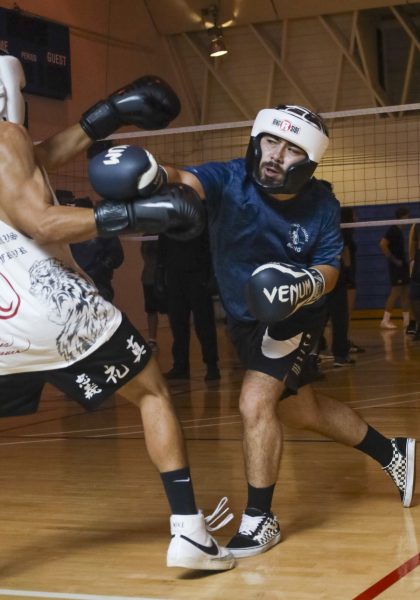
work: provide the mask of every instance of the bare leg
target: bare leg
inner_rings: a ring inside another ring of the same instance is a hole
[[[181,428],[172,406],[167,388],[156,362],[153,356],[143,371],[120,390],[120,394],[139,407],[142,418],[146,444],[150,458],[161,474],[167,496],[173,513],[170,520],[171,528],[171,539],[167,553],[167,567],[184,567],[190,569],[225,570],[232,568],[235,563],[233,556],[225,549],[219,546],[207,530],[204,516],[196,510],[192,485],[187,467],[187,458]],[[187,481],[175,483],[177,489],[182,486],[179,492],[174,492],[173,478],[181,469],[187,477]],[[205,547],[212,548],[211,555]]]
[[[338,442],[353,447],[360,443],[367,433],[368,425],[355,411],[346,405],[332,398],[325,397],[317,398],[309,384],[299,389],[297,396],[291,396],[279,403],[278,412],[281,422],[290,427],[314,431]]]
[[[396,302],[400,295],[400,291],[399,286],[393,286],[385,304],[385,311],[391,313],[396,303]]]
[[[401,288],[400,289],[401,307],[404,313],[405,312],[409,312],[410,308],[409,291],[409,285],[403,285],[399,287]]]
[[[146,445],[150,458],[157,469],[161,472],[171,471],[185,467],[188,462],[181,427],[173,409],[168,390],[155,359],[151,358],[144,370],[136,377],[119,390],[120,394],[139,408],[143,422]]]
[[[248,481],[252,486],[260,488],[267,487],[275,483],[277,479],[282,449],[282,427],[277,414],[277,407],[283,384],[270,376],[254,371],[247,371],[243,381],[240,398],[240,410],[244,426],[244,440],[243,444],[246,475]]]

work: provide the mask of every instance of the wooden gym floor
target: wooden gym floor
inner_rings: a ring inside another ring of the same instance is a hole
[[[240,560],[233,571],[213,574],[165,568],[165,555],[169,538],[168,508],[158,476],[147,457],[136,409],[117,397],[90,415],[52,388],[47,389],[37,415],[0,420],[1,492],[0,517],[0,598],[54,598],[84,600],[127,598],[144,599],[338,600],[401,599],[420,599],[420,495],[416,494],[413,508],[402,509],[397,491],[375,462],[354,450],[346,448],[310,433],[286,430],[285,449],[273,506],[282,526],[284,539],[277,547],[257,557]],[[220,325],[219,333],[222,377],[220,383],[204,383],[199,348],[193,339],[192,379],[172,386],[173,398],[186,435],[199,506],[207,513],[213,510],[221,496],[227,495],[237,518],[218,534],[218,539],[226,542],[237,526],[246,499],[241,450],[241,424],[236,403],[242,374]],[[353,322],[351,338],[366,349],[354,366],[334,370],[330,361],[322,363],[328,378],[314,385],[319,394],[333,396],[353,406],[375,427],[388,436],[407,435],[420,438],[420,344],[405,336],[401,327],[394,332],[380,332],[377,321]],[[160,361],[163,371],[171,367],[169,330],[159,331]]]

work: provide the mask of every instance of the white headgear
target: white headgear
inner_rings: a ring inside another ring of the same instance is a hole
[[[329,144],[328,131],[322,118],[318,115],[303,107],[292,105],[282,105],[275,108],[263,109],[258,113],[253,125],[246,158],[248,173],[258,186],[269,193],[297,193],[311,177]],[[261,157],[260,139],[265,134],[270,134],[288,141],[304,150],[307,155],[304,160],[291,166],[286,172],[284,182],[280,184],[263,184],[259,178],[259,169]]]
[[[9,55],[0,55],[0,120],[5,120],[20,124],[24,124],[25,118],[25,102],[21,90],[25,86],[26,82],[23,68],[20,62],[16,57]]]

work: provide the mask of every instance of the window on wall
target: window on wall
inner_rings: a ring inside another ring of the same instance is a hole
[[[381,19],[377,27],[378,71],[379,82],[393,104],[418,102],[420,95],[420,54],[416,46],[410,58],[412,40],[394,16]],[[420,34],[420,3],[417,7],[417,14],[408,13],[404,16],[413,28],[413,32],[419,40]],[[407,75],[410,79],[406,97],[402,98]]]

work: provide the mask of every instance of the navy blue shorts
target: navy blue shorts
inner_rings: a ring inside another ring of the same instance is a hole
[[[54,370],[11,374],[0,376],[0,417],[15,416],[33,413],[37,411],[43,388],[46,383],[53,385],[88,410],[96,409],[106,398],[114,393],[145,368],[152,354],[150,349],[142,336],[124,315],[120,326],[110,339],[94,352],[85,358],[67,367]]]
[[[307,369],[308,358],[310,353],[316,346],[324,327],[326,313],[324,305],[299,311],[284,321],[269,325],[258,322],[241,322],[228,318],[227,322],[228,334],[236,350],[243,367],[247,370],[252,370],[264,373],[284,382],[285,388],[281,398],[297,393],[298,388],[313,381],[312,370]]]
[[[395,286],[408,285],[410,282],[409,264],[405,263],[401,266],[395,265],[388,260],[388,267],[391,286]]]

